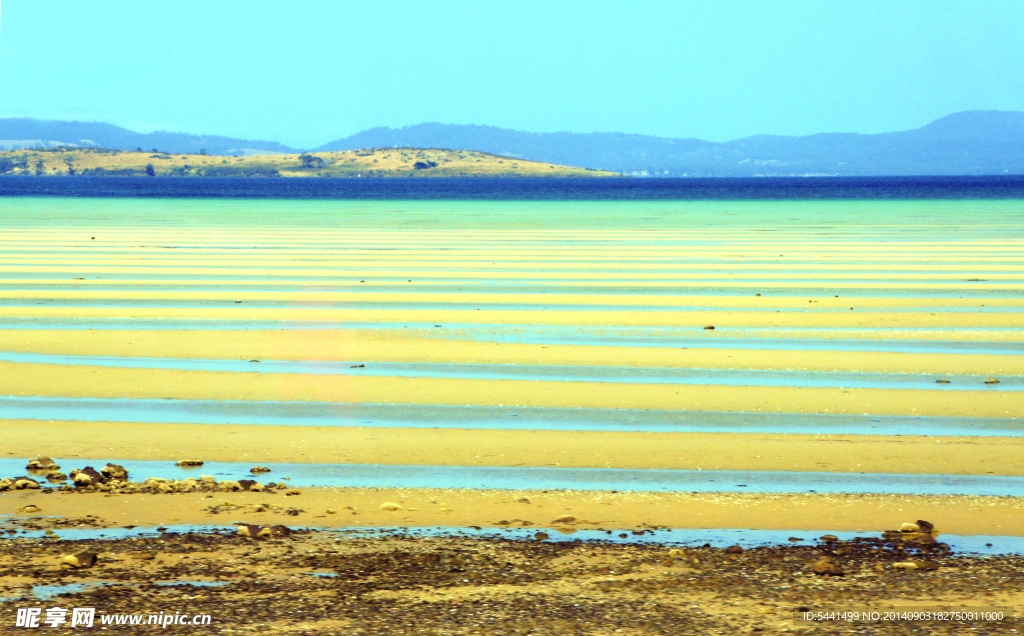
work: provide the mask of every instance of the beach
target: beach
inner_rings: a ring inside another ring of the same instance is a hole
[[[0,492],[0,522],[8,555],[35,545],[22,559],[40,580],[65,582],[84,575],[105,585],[69,596],[124,609],[131,587],[155,604],[188,593],[189,587],[153,588],[181,553],[211,563],[217,553],[237,571],[210,570],[209,608],[232,607],[231,630],[252,595],[310,592],[304,620],[260,619],[281,633],[386,633],[371,611],[396,613],[394,633],[417,633],[410,617],[423,612],[422,633],[513,633],[516,612],[534,613],[544,633],[741,633],[769,617],[768,630],[830,633],[827,626],[793,620],[797,607],[824,609],[856,597],[859,606],[1024,607],[1019,591],[1024,471],[1024,225],[1018,201],[585,202],[111,200],[5,199],[0,240],[0,459],[45,486]],[[22,467],[35,457],[52,457],[61,470],[138,462],[125,481],[200,479],[214,464],[217,483],[256,480],[263,490],[205,490],[81,488]],[[853,536],[875,539],[921,519],[932,523],[947,552],[892,542],[862,553]],[[422,571],[415,580],[369,577],[364,596],[342,563],[355,554],[383,572],[404,559]],[[475,566],[458,586],[435,566],[442,552],[476,564],[524,563],[518,578]],[[0,576],[0,599],[30,598],[31,577],[10,566]],[[799,535],[726,553],[734,531],[775,531]],[[57,554],[89,547],[103,557],[89,571],[61,569]],[[638,537],[682,530],[691,542],[602,543],[589,537]],[[440,619],[442,605],[456,612],[494,602],[501,610],[476,622]],[[336,593],[354,595],[361,607],[332,622],[325,599]],[[633,602],[651,603],[648,626],[610,617]],[[823,554],[845,563],[845,576],[818,576],[808,566]],[[235,534],[245,524],[299,531],[262,540]],[[909,555],[935,561],[939,569],[920,571],[897,568]],[[410,487],[398,468],[442,476]],[[852,633],[905,633],[890,625],[864,623]],[[286,578],[313,571],[342,573],[293,585]],[[382,479],[363,485],[346,477],[353,468]],[[753,580],[794,590],[771,597]],[[127,561],[134,552],[157,552],[156,561]],[[447,470],[482,470],[446,483]],[[75,539],[75,529],[114,533]],[[411,535],[348,535],[384,529]],[[182,474],[179,460],[206,463]],[[970,551],[993,543],[989,557]],[[673,611],[690,622],[672,627]]]

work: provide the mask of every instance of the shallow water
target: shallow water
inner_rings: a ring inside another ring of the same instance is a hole
[[[285,481],[290,487],[323,487],[533,490],[602,490],[654,492],[856,493],[938,495],[1018,496],[1024,490],[1024,477],[973,475],[796,472],[784,471],[734,471],[596,468],[430,466],[342,464],[303,464],[259,463],[272,472],[255,476],[249,472],[253,464],[212,462],[193,468],[176,467],[172,462],[119,460],[108,460],[126,467],[132,481],[143,481],[150,477],[174,479],[212,475],[220,481],[253,478],[262,483]],[[26,460],[2,459],[0,463],[0,475],[24,474]],[[66,471],[88,465],[100,470],[106,461],[75,461],[53,458]]]
[[[794,543],[817,544],[823,534],[831,534],[844,541],[862,537],[880,538],[881,532],[837,532],[827,528],[798,530],[697,529],[626,530],[622,529],[578,530],[568,533],[559,532],[559,528],[532,526],[528,528],[498,527],[455,527],[451,526],[411,527],[392,526],[324,530],[348,538],[396,537],[400,538],[439,537],[526,540],[535,540],[539,531],[548,535],[547,542],[601,542],[619,544],[661,544],[667,547],[696,547],[705,545],[715,548],[725,548],[736,544],[746,548],[782,545]],[[163,533],[196,533],[211,532],[235,534],[235,526],[168,525],[159,533],[153,528],[57,529],[53,531],[61,540],[118,539],[159,535]],[[1008,554],[1024,554],[1024,537],[993,535],[959,535],[941,534],[938,539],[952,548],[955,554],[991,555]],[[40,538],[47,536],[44,531],[19,530],[12,538]],[[330,576],[330,573],[310,573],[315,576]],[[193,581],[183,584],[196,585],[202,583]],[[791,542],[790,538],[799,538],[801,542]]]
[[[15,397],[0,397],[0,419],[16,419],[256,425],[527,430],[677,432],[795,433],[950,436],[955,435],[1024,437],[1024,421],[1016,418],[917,417],[906,416],[651,410],[428,405],[306,402]]]
[[[185,358],[150,358],[29,354],[0,351],[0,361],[42,364],[136,368],[150,368],[255,373],[271,373],[392,377],[413,377],[559,381],[564,382],[608,382],[654,384],[804,387],[906,389],[947,391],[968,390],[1024,391],[1024,377],[1006,376],[997,384],[985,384],[988,376],[966,375],[926,375],[883,373],[862,373],[702,369],[645,367],[446,363],[406,363],[359,361],[308,361],[240,360]],[[949,384],[936,383],[937,378],[949,379]]]

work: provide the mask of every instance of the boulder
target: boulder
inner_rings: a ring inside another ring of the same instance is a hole
[[[181,467],[198,467],[204,464],[203,460],[189,459],[187,460],[182,460],[178,461],[175,465]]]
[[[921,532],[931,533],[935,533],[935,527],[932,523],[925,520],[917,520],[916,524],[919,528]]]
[[[817,560],[812,564],[812,569],[815,574],[825,576],[843,576],[844,572],[841,566],[831,557],[827,556],[823,556]]]
[[[27,470],[56,470],[60,468],[50,457],[40,456],[40,457],[29,460],[26,467]]]
[[[738,554],[743,552],[743,548],[738,545],[734,545],[724,550],[725,554]]]
[[[379,507],[380,510],[385,511],[393,511],[402,510],[402,506],[396,503],[392,502],[383,502]]]
[[[96,564],[97,557],[96,553],[88,552],[77,553],[79,554],[65,555],[61,558],[61,566],[67,569],[74,569],[91,567]]]
[[[123,466],[116,464],[109,463],[101,469],[101,473],[108,479],[126,482],[128,481],[128,471]]]
[[[42,488],[38,481],[28,477],[18,477],[14,479],[13,488],[16,490],[39,489]]]
[[[96,486],[106,481],[105,477],[90,466],[86,466],[85,468],[72,470],[71,475],[71,479],[76,487],[85,487]]]
[[[266,467],[260,466],[255,466],[250,469],[251,474],[267,473],[271,472],[271,469]]]
[[[0,480],[0,492],[14,489],[14,479],[10,478],[4,478]]]

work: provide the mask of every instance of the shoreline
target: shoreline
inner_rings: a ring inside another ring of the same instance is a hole
[[[933,522],[941,540],[941,534],[1024,537],[1024,497],[949,496],[932,495],[634,492],[555,490],[480,490],[465,488],[291,488],[277,491],[149,494],[143,493],[109,495],[101,492],[11,491],[0,496],[0,513],[10,523],[48,528],[91,517],[87,527],[112,528],[131,526],[152,527],[177,524],[232,527],[244,523],[327,529],[395,527],[514,528],[560,528],[568,534],[579,530],[626,531],[649,529],[719,529],[774,530],[810,533],[853,532],[880,535],[883,531],[898,529],[901,523],[924,519]],[[28,505],[38,506],[39,512],[18,512]],[[398,509],[380,509],[383,504],[398,504]],[[266,483],[273,477],[259,476]]]

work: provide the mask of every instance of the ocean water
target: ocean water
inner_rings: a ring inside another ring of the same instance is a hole
[[[163,177],[147,178],[103,177],[0,177],[0,196],[29,196],[205,198],[253,198],[370,200],[593,200],[640,201],[663,200],[726,200],[999,199],[1024,199],[1024,175],[999,176],[919,177],[753,178],[661,179],[611,178],[424,178],[340,179],[290,179],[228,178],[190,179]]]

